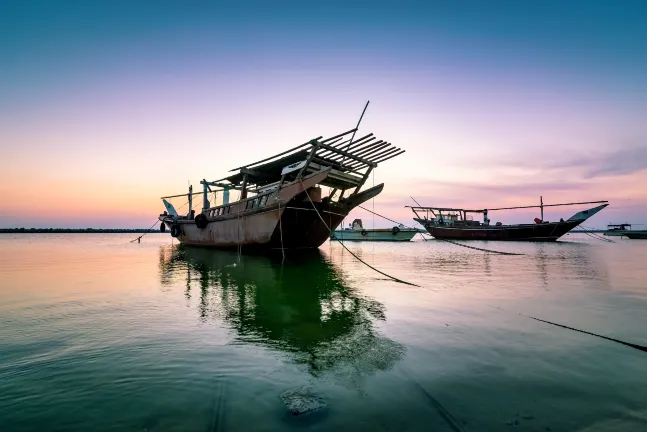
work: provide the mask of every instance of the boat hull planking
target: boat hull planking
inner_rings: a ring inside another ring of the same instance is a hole
[[[442,239],[465,240],[485,240],[508,241],[555,241],[570,231],[581,223],[581,221],[576,221],[554,222],[538,224],[528,224],[504,226],[472,227],[473,228],[463,227],[458,228],[448,227],[443,227],[426,224],[421,220],[415,219],[423,225],[429,234],[435,238]]]
[[[178,220],[165,216],[160,216],[160,220],[170,228],[175,224],[179,229],[178,242],[188,245],[221,248],[235,248],[242,247],[246,250],[273,249],[300,249],[319,248],[330,236],[329,227],[338,226],[352,209],[378,195],[383,190],[383,183],[355,195],[350,196],[341,202],[336,202],[308,197],[304,191],[320,183],[329,172],[322,172],[305,178],[300,182],[296,182],[282,187],[280,191],[272,194],[267,200],[268,204],[250,211],[239,211],[245,208],[245,202],[231,203],[232,209],[227,215],[209,218],[205,228],[199,228],[193,220]]]

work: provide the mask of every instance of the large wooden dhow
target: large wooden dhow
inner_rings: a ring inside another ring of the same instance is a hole
[[[555,241],[609,205],[607,201],[600,201],[558,204],[542,204],[544,199],[540,198],[540,205],[472,210],[457,208],[427,207],[421,206],[409,206],[416,216],[414,220],[424,226],[428,233],[436,239],[447,240],[485,240],[508,241]],[[489,212],[493,211],[523,209],[541,208],[541,216],[534,219],[534,223],[507,225],[498,222],[490,225]],[[551,222],[544,220],[544,208],[561,206],[580,205],[584,204],[601,204],[595,207],[578,212],[568,219]],[[480,214],[484,221],[473,220],[471,214]]]
[[[380,163],[404,153],[401,149],[370,134],[354,139],[356,128],[329,138],[319,137],[274,156],[231,170],[230,176],[214,181],[201,180],[204,191],[193,193],[191,187],[187,195],[192,209],[193,195],[203,195],[203,209],[198,215],[190,211],[185,215],[179,215],[166,199],[171,197],[163,197],[167,210],[159,216],[163,228],[171,228],[171,235],[184,244],[225,248],[241,247],[247,249],[288,249],[317,248],[327,240],[332,229],[339,225],[352,209],[379,194],[384,189],[382,184],[362,190],[371,173]],[[209,200],[210,193],[222,193],[222,205],[211,206]],[[240,191],[240,199],[229,203],[229,193],[233,190]],[[328,188],[328,194],[324,196],[322,186]]]

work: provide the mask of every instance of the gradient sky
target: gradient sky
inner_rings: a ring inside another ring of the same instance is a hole
[[[229,169],[270,155],[320,135],[331,135],[353,128],[366,100],[372,101],[360,129],[407,149],[407,153],[378,167],[374,182],[386,182],[385,191],[374,201],[376,211],[410,224],[411,194],[423,205],[486,207],[534,204],[542,194],[546,203],[608,199],[612,205],[590,222],[597,227],[610,222],[647,223],[647,1],[495,1],[239,2],[120,1],[0,1],[0,197],[0,227],[149,227],[163,208],[159,196],[185,192],[189,181],[198,189],[200,178],[221,179]],[[530,221],[534,212],[491,215],[502,222]],[[547,211],[547,219],[572,216],[580,207]],[[350,217],[374,218],[359,210]]]

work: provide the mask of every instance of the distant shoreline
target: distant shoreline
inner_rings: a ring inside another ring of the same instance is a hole
[[[12,234],[35,233],[113,233],[145,233],[149,232],[154,233],[160,233],[159,229],[113,229],[89,228],[83,229],[61,228],[0,228],[0,234]]]

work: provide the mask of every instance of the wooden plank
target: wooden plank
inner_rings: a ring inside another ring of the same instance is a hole
[[[367,165],[372,166],[374,165],[374,163],[370,161],[363,158],[358,157],[351,153],[346,152],[341,150],[330,147],[325,144],[320,144],[320,147],[332,150],[336,153],[340,154],[347,157],[347,158],[355,160],[363,163]]]
[[[383,143],[370,149],[366,149],[362,152],[358,152],[354,153],[361,157],[372,160],[372,156],[377,152],[386,148],[393,148],[393,147],[390,143],[386,142]]]
[[[397,156],[398,156],[401,154],[405,153],[405,150],[401,150],[387,157],[382,157],[378,159],[374,160],[374,163],[378,164]]]
[[[356,188],[351,194],[351,196],[356,195],[365,183],[369,177],[373,169],[373,167],[369,167],[369,169],[367,170],[359,184],[358,184]]]
[[[328,138],[320,142],[323,143],[328,143],[328,142],[340,137],[342,137],[351,133],[353,133],[357,131],[357,128],[355,128],[341,134]],[[316,139],[318,140],[322,137],[320,137]]]
[[[317,141],[323,137],[322,136],[312,139],[305,143],[285,151],[275,155],[259,161],[241,166],[233,169],[228,172],[238,171],[242,168],[248,167],[262,163],[279,157],[292,152],[301,148],[311,145],[312,141]]]

